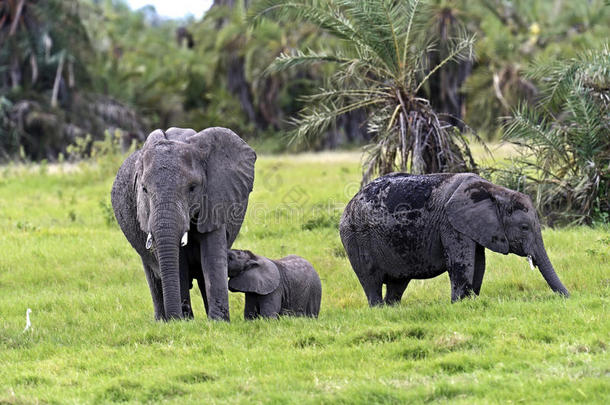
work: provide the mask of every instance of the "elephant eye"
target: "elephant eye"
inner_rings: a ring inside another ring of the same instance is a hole
[[[196,185],[195,184],[191,184],[189,187],[189,192],[194,192],[196,187]]]
[[[521,228],[522,231],[527,231],[529,230],[529,226],[526,224],[522,224],[520,228]]]
[[[142,186],[142,190],[144,193],[148,193],[147,188],[144,186]]]

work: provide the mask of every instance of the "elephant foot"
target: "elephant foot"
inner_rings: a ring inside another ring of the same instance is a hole
[[[369,307],[373,308],[376,307],[380,307],[384,305],[384,301],[383,301],[380,296],[378,299],[369,299]]]
[[[478,296],[478,294],[471,288],[467,288],[457,292],[452,292],[451,302],[454,303],[462,300],[466,298],[474,298]]]
[[[211,307],[208,313],[208,319],[218,321],[223,321],[230,322],[229,308],[224,306],[221,306]]]

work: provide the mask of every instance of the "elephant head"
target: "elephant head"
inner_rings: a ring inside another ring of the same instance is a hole
[[[255,255],[251,251],[235,250],[228,250],[228,261],[229,287],[230,291],[239,292],[250,292],[262,295],[266,295],[276,290],[280,283],[280,275],[277,266],[270,260],[264,257]]]
[[[198,133],[190,129],[171,128],[166,131],[156,130],[149,135],[136,162],[133,183],[136,199],[137,220],[142,231],[147,235],[146,248],[153,250],[158,261],[166,318],[182,317],[180,290],[179,263],[179,245],[187,245],[189,233],[205,234],[226,225],[228,234],[230,229],[239,229],[247,204],[248,197],[253,185],[255,153],[243,140],[230,130],[223,128],[209,128]],[[227,245],[231,244],[235,236],[227,235]]]
[[[569,293],[558,277],[548,257],[542,238],[540,223],[535,209],[530,199],[527,195],[490,183],[475,175],[469,175],[460,184],[450,197],[445,206],[449,222],[456,230],[472,239],[484,247],[503,254],[513,253],[528,258],[532,264],[537,266],[551,289],[568,297]]]

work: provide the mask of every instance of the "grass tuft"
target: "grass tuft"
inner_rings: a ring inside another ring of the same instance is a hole
[[[189,384],[195,384],[204,383],[216,380],[216,377],[206,372],[202,371],[194,371],[187,374],[183,374],[175,378],[175,380]]]

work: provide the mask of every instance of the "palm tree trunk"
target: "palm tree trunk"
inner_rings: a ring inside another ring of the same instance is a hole
[[[56,74],[54,84],[52,92],[51,103],[51,107],[55,108],[57,106],[57,102],[59,90],[59,87],[62,75],[63,68],[65,56],[65,52],[61,54]]]

